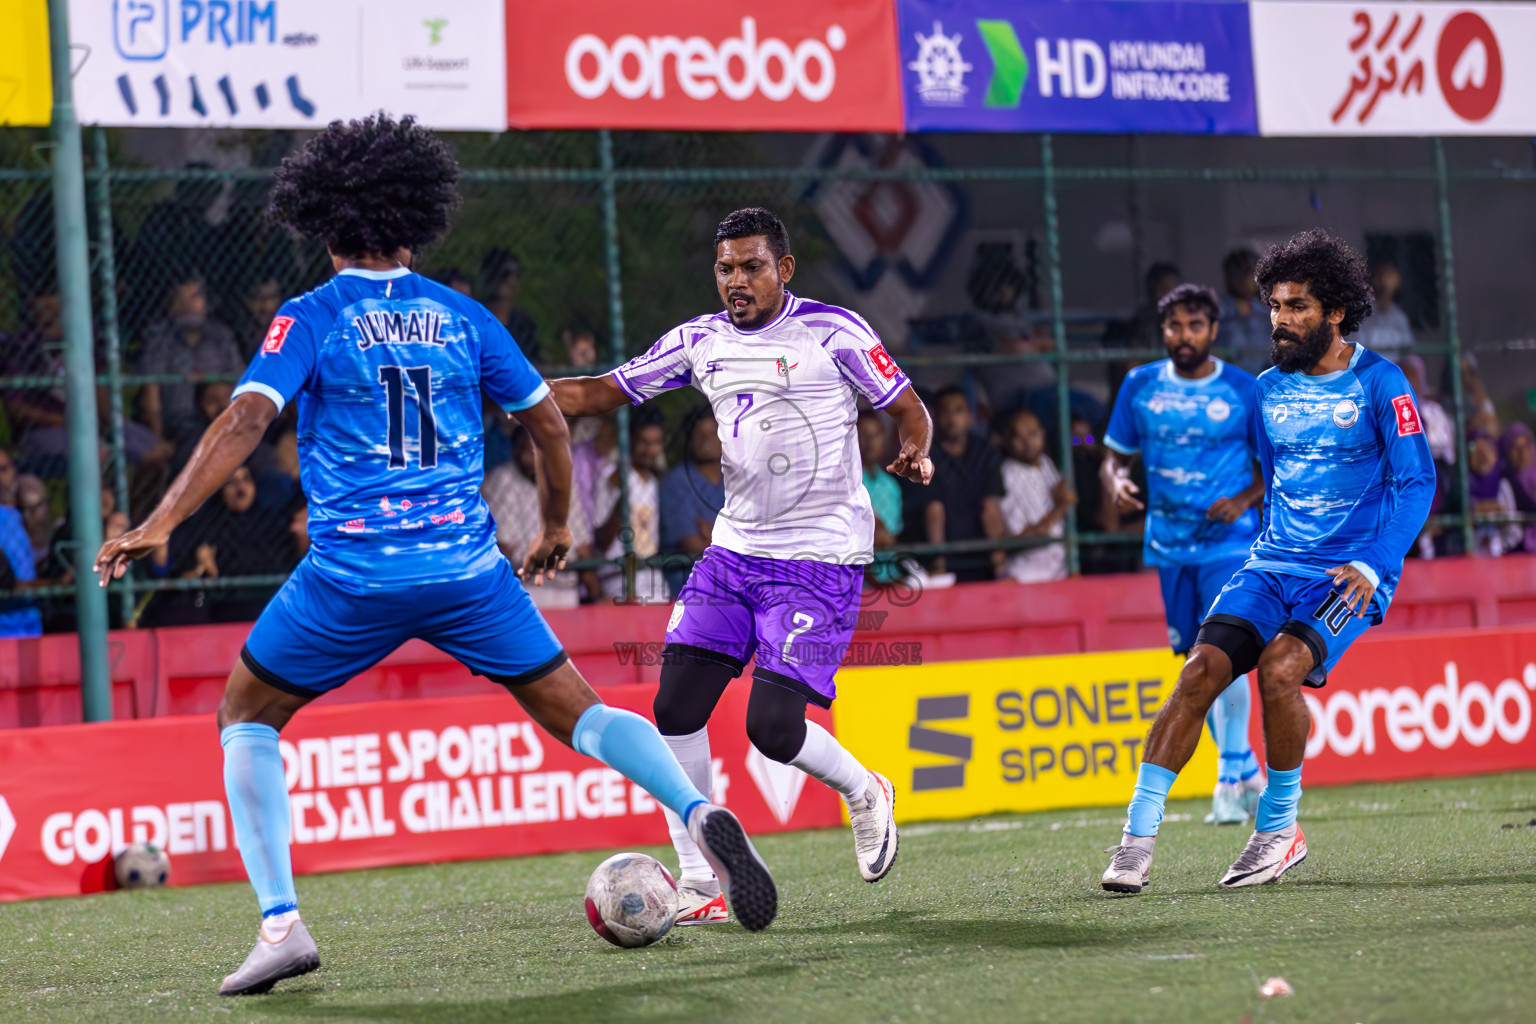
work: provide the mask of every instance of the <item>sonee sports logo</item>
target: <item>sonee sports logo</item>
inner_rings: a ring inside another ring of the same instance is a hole
[[[935,754],[954,760],[951,764],[914,767],[911,788],[913,792],[964,788],[966,765],[973,757],[974,741],[970,735],[928,728],[925,723],[968,719],[970,698],[968,694],[917,698],[916,720],[909,730],[909,749],[916,752]]]

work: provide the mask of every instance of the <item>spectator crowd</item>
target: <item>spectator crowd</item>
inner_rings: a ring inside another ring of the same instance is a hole
[[[1138,571],[1142,518],[1121,514],[1099,485],[1103,425],[1127,363],[1110,361],[1106,388],[1069,390],[1071,476],[1059,466],[1057,366],[1030,356],[1055,348],[1051,331],[1025,309],[1030,282],[1020,271],[992,267],[968,286],[987,351],[1021,356],[1018,361],[964,372],[921,395],[935,419],[933,483],[925,489],[885,472],[898,446],[890,419],[865,408],[858,419],[859,471],[874,509],[876,557],[867,574],[870,587],[913,582],[933,587],[984,580],[1047,581],[1067,576],[1066,527],[1075,524],[1083,573]],[[123,304],[122,418],[103,413],[102,526],[110,538],[147,516],[211,422],[230,404],[233,384],[260,347],[268,325],[287,294],[314,283],[289,256],[255,259],[242,275],[210,280],[189,260],[169,260]],[[573,423],[572,567],[533,594],[544,607],[570,607],[601,600],[671,601],[710,539],[725,496],[718,423],[702,400],[690,409],[671,408],[671,422],[649,407],[630,412],[627,461],[621,464],[618,421],[610,416]],[[60,300],[46,274],[16,273],[23,292],[18,327],[0,336],[0,592],[0,637],[73,628],[72,602],[28,597],[31,587],[73,583],[73,545],[64,480],[69,450],[63,390],[63,333]],[[131,570],[145,587],[130,607],[111,602],[114,627],[252,620],[308,549],[295,414],[291,405],[274,423],[257,452],[164,547]],[[1470,354],[1462,362],[1469,511],[1484,517],[1474,531],[1477,554],[1536,552],[1536,525],[1518,518],[1536,512],[1536,439],[1527,423],[1502,423]],[[1391,258],[1381,258],[1372,269],[1378,307],[1357,338],[1401,363],[1414,386],[1439,475],[1435,514],[1461,512],[1450,368],[1432,388],[1424,360],[1412,353],[1414,322],[1398,303],[1404,278]],[[596,367],[604,345],[595,330],[576,321],[559,328],[556,358],[541,346],[541,326],[519,302],[522,264],[514,254],[495,247],[473,275],[451,267],[434,276],[484,303],[532,358],[551,368]],[[540,531],[533,446],[516,422],[486,406],[484,495],[497,521],[497,544],[518,564]],[[1239,249],[1225,257],[1218,354],[1255,373],[1269,365],[1269,317],[1253,283],[1254,252]],[[1177,267],[1159,262],[1147,272],[1145,305],[1106,327],[1102,343],[1158,351],[1162,344],[1155,302],[1183,279]],[[1424,558],[1464,553],[1460,528],[1430,526],[1414,551]],[[139,245],[180,236],[169,212],[140,230]],[[108,465],[119,436],[124,466]],[[117,409],[103,388],[101,409]]]

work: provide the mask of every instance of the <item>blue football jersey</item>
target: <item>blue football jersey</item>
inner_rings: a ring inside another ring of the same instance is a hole
[[[483,476],[482,389],[508,413],[533,406],[549,394],[547,386],[500,323],[476,301],[402,268],[388,272],[344,270],[322,286],[284,304],[234,395],[259,392],[281,407],[297,396],[302,487],[309,500],[310,559],[325,573],[361,586],[391,586],[465,579],[493,569],[504,558],[495,543],[494,523],[480,492]]]
[[[1170,359],[1133,368],[1119,391],[1104,440],[1107,446],[1126,456],[1140,450],[1147,475],[1144,557],[1147,564],[1157,566],[1195,565],[1245,556],[1259,531],[1258,513],[1251,508],[1230,526],[1205,515],[1215,501],[1235,496],[1252,484],[1254,451],[1248,435],[1248,421],[1253,404],[1255,377],[1218,359],[1215,371],[1204,378],[1190,379],[1177,375]]]
[[[1304,577],[1324,577],[1328,568],[1352,563],[1376,583],[1374,616],[1378,618],[1388,608],[1405,556],[1426,522],[1437,478],[1413,392],[1399,367],[1357,344],[1348,369],[1318,376],[1267,369],[1257,380],[1258,401],[1249,422],[1266,479],[1265,527],[1254,546],[1248,567]]]

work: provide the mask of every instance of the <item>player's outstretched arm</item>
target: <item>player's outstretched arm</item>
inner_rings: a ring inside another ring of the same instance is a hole
[[[101,575],[100,586],[122,576],[130,562],[149,554],[168,541],[172,531],[195,512],[252,454],[279,410],[271,399],[259,393],[249,392],[236,397],[230,406],[213,421],[196,447],[189,461],[148,519],[137,528],[103,545],[93,567]]]
[[[929,456],[932,437],[932,423],[927,409],[909,385],[885,410],[897,422],[900,450],[896,458],[886,469],[893,474],[927,486],[933,476],[933,465]]]
[[[551,393],[533,406],[511,413],[528,432],[534,445],[536,473],[542,522],[541,536],[530,546],[523,565],[518,571],[520,577],[536,586],[541,586],[545,577],[564,567],[572,542],[568,521],[571,491],[572,467],[568,426]]]
[[[598,415],[617,409],[631,400],[619,386],[612,374],[554,379],[546,380],[560,413],[567,417],[577,417]]]

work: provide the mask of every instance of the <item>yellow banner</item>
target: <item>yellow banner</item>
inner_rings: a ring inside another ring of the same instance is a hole
[[[46,0],[3,0],[0,4],[0,125],[45,126],[50,122],[52,101]]]
[[[839,672],[834,717],[837,738],[866,765],[890,777],[897,790],[896,812],[901,821],[958,818],[1000,812],[1095,806],[1124,806],[1130,799],[1147,729],[1173,688],[1184,659],[1164,650],[1094,654],[859,669]],[[1218,756],[1213,742],[1203,730],[1201,745],[1171,790],[1174,797],[1208,795],[1215,785]]]

